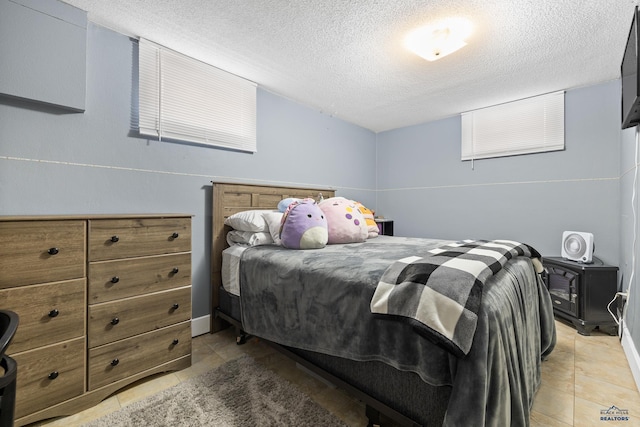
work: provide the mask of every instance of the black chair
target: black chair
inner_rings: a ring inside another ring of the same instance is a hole
[[[16,392],[17,362],[5,354],[6,350],[14,336],[18,326],[19,320],[18,315],[14,312],[6,310],[0,310],[0,347],[0,365],[4,370],[4,374],[0,379],[0,427],[13,427]]]

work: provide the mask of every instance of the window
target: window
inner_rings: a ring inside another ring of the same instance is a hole
[[[139,128],[140,134],[229,148],[252,152],[256,152],[256,84],[141,38],[139,45]]]
[[[549,94],[482,109],[462,114],[462,160],[467,160],[560,150],[564,150],[564,91]]]

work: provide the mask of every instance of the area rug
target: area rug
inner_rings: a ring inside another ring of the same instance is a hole
[[[118,410],[86,425],[91,427],[138,426],[219,426],[223,427],[248,426],[347,426],[341,420],[319,405],[290,382],[254,361],[251,357],[245,356],[226,363],[217,368]]]

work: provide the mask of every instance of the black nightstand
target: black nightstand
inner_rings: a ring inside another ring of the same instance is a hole
[[[551,295],[554,306],[554,315],[571,321],[581,335],[590,335],[591,331],[597,327],[601,330],[612,335],[617,334],[617,325],[608,311],[607,306],[614,297],[617,291],[617,275],[618,267],[607,265],[594,256],[592,264],[585,264],[556,257],[542,258],[545,269],[544,279]],[[612,304],[612,312],[617,312]]]
[[[374,219],[377,224],[379,230],[379,234],[382,235],[394,236],[393,225],[393,220],[389,219],[381,218],[374,218]]]

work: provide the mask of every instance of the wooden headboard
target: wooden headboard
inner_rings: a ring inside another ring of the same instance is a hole
[[[211,291],[212,295],[211,332],[216,332],[224,327],[223,322],[215,317],[215,310],[219,305],[219,290],[221,283],[222,252],[228,245],[226,241],[226,235],[230,228],[224,224],[226,218],[235,213],[246,210],[255,209],[276,209],[278,202],[283,199],[290,197],[303,198],[311,197],[317,200],[320,193],[324,198],[335,197],[335,190],[328,188],[315,188],[291,187],[213,182],[211,256]]]

